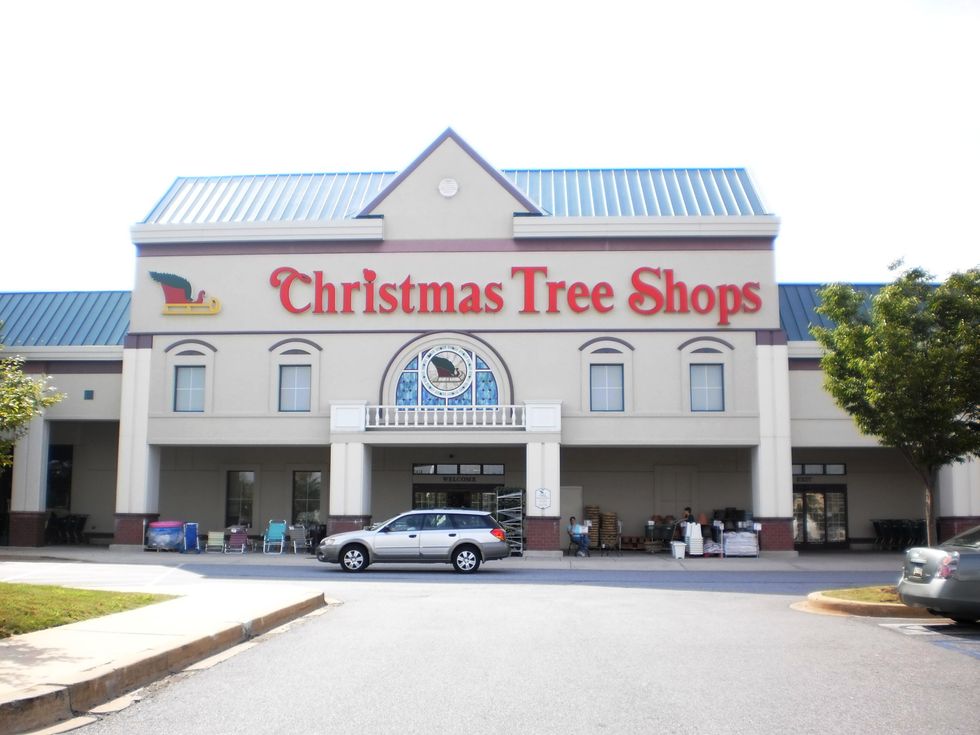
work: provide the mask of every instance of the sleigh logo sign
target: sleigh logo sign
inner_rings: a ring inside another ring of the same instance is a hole
[[[149,274],[152,279],[161,285],[164,295],[164,307],[162,313],[168,315],[210,315],[217,314],[221,309],[221,305],[218,299],[213,297],[205,299],[205,293],[202,289],[197,295],[196,299],[192,299],[192,290],[190,282],[186,279],[178,275],[151,271]]]
[[[473,360],[469,352],[454,345],[442,345],[429,350],[422,356],[420,366],[420,377],[423,386],[434,395],[440,398],[453,398],[466,392],[472,383],[474,373]]]

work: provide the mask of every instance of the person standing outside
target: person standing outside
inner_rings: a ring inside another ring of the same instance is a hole
[[[573,542],[577,544],[579,548],[575,555],[583,557],[588,556],[588,548],[589,540],[587,530],[577,522],[575,516],[570,516],[567,531]]]

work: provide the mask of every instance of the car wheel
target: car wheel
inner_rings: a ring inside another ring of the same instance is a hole
[[[456,549],[453,554],[452,563],[455,570],[460,573],[472,573],[477,571],[481,562],[478,551],[474,547],[466,545]]]
[[[348,572],[360,572],[367,567],[369,563],[366,551],[362,546],[354,544],[343,549],[340,557],[342,568]]]

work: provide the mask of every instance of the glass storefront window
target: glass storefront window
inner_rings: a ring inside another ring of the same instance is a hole
[[[320,514],[322,475],[320,471],[293,471],[292,492],[292,522],[299,524],[320,523]]]
[[[229,471],[227,475],[225,526],[251,526],[254,496],[255,471]]]

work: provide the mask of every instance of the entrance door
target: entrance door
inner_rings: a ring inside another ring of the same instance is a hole
[[[471,486],[421,485],[415,485],[413,494],[412,509],[454,508],[480,510],[491,512],[496,511],[496,487],[484,485],[478,489]]]
[[[794,489],[794,542],[795,546],[821,547],[845,546],[848,542],[847,529],[846,486],[809,486]]]

